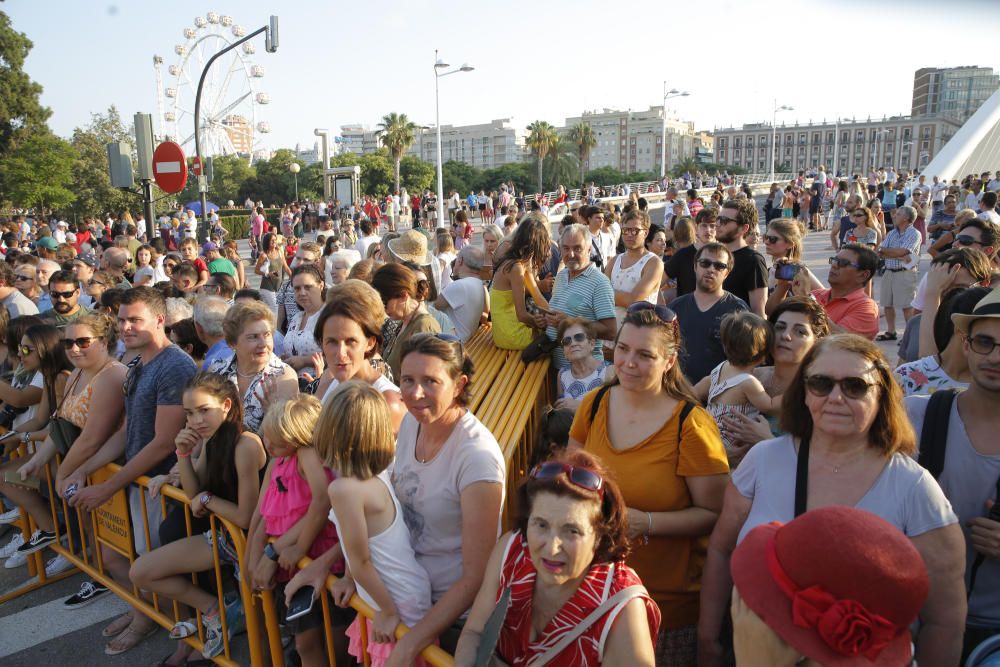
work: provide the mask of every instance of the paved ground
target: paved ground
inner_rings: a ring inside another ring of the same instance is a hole
[[[19,598],[0,606],[0,663],[6,667],[39,667],[44,664],[71,664],[77,667],[126,666],[151,664],[172,651],[173,645],[163,630],[130,652],[114,658],[104,655],[103,648],[106,641],[100,637],[100,630],[125,609],[125,605],[111,595],[86,607],[73,611],[64,611],[61,607],[62,600],[76,592],[85,577],[77,575]],[[825,280],[828,272],[828,257],[832,254],[827,233],[809,233],[805,240],[804,261],[821,280]],[[10,570],[0,568],[0,593],[18,588],[29,579],[25,567]],[[891,363],[895,360],[896,343],[880,343]],[[654,222],[662,220],[662,207],[652,209]],[[5,544],[9,538],[9,533],[0,537],[0,544]]]

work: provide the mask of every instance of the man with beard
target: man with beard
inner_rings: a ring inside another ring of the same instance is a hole
[[[716,234],[718,213],[715,209],[706,207],[698,211],[696,218],[696,236],[693,244],[675,251],[666,263],[665,270],[667,276],[677,281],[677,295],[679,296],[693,292],[696,284],[695,259],[695,254],[703,245],[716,241]]]
[[[834,251],[838,250],[846,243],[847,235],[857,226],[851,219],[851,214],[863,205],[860,196],[856,195],[851,195],[845,200],[844,205],[845,215],[834,223],[830,233],[831,246]]]
[[[747,304],[753,312],[763,317],[765,313],[765,302],[767,297],[768,277],[766,263],[763,256],[748,246],[746,239],[749,230],[758,226],[758,215],[756,205],[751,199],[729,199],[723,204],[719,214],[716,235],[717,241],[727,247],[732,258],[731,269],[724,282],[724,289]]]
[[[54,273],[49,279],[48,292],[51,300],[52,308],[41,313],[41,318],[47,323],[60,329],[93,311],[80,305],[80,288],[75,275],[72,271],[61,270]]]
[[[670,304],[670,308],[676,313],[685,350],[680,359],[682,372],[691,383],[695,384],[708,375],[717,365],[727,359],[721,344],[720,331],[720,320],[729,313],[747,310],[747,303],[725,290],[723,284],[733,267],[733,254],[724,244],[712,242],[700,247],[695,257],[696,288],[694,292],[679,297]]]

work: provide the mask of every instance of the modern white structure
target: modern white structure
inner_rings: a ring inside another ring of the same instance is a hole
[[[457,126],[441,125],[442,155],[444,162],[454,160],[481,169],[489,169],[513,162],[520,162],[526,160],[527,150],[525,144],[526,133],[523,129],[512,127],[510,117],[482,124]],[[419,128],[409,154],[428,162],[434,162],[436,153],[436,132]]]
[[[987,171],[994,172],[1000,169],[1000,89],[993,94],[951,138],[920,172],[930,177],[937,175],[944,180],[961,179],[970,174],[980,174]]]

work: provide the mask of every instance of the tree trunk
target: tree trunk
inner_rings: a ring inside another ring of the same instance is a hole
[[[401,157],[395,157],[395,192],[392,194],[400,193],[400,169]]]
[[[582,151],[579,156],[580,166],[580,189],[583,190],[585,182],[585,168],[586,156]]]
[[[538,193],[541,194],[543,193],[543,162],[544,156],[540,153],[538,157]]]

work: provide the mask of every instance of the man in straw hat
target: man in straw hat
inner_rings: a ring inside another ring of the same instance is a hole
[[[951,392],[939,391],[929,396],[914,396],[906,399],[906,405],[920,442],[921,462],[934,474],[960,520],[967,546],[966,586],[969,594],[963,661],[975,646],[989,636],[1000,634],[1000,506],[994,507],[1000,493],[1000,440],[997,436],[1000,416],[1000,290],[994,289],[978,302],[971,314],[952,314],[956,334],[964,338],[963,348],[971,378],[968,388],[957,395]]]

